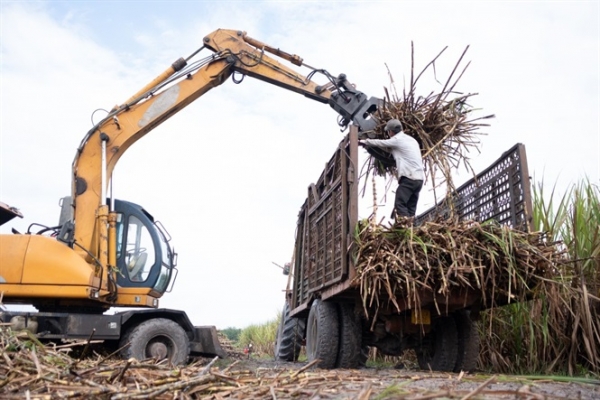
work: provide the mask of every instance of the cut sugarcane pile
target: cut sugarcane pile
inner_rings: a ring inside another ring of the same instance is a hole
[[[402,220],[388,226],[378,225],[366,220],[360,222],[355,233],[355,264],[357,271],[356,281],[360,289],[364,309],[367,315],[377,313],[381,306],[393,305],[395,312],[421,307],[423,296],[428,296],[442,313],[451,295],[470,293],[481,297],[483,304],[487,307],[521,301],[529,297],[537,284],[550,274],[562,255],[555,243],[546,243],[543,233],[528,233],[514,230],[492,221],[484,223],[440,219],[414,227]]]
[[[393,118],[400,120],[403,125],[405,133],[415,138],[420,144],[426,167],[426,173],[434,180],[437,171],[441,172],[444,181],[452,185],[450,171],[462,164],[472,172],[469,162],[469,151],[474,150],[479,151],[479,137],[484,134],[478,129],[490,125],[481,121],[495,117],[494,115],[474,116],[476,109],[470,104],[472,99],[477,93],[462,94],[456,91],[456,86],[469,64],[459,72],[459,67],[468,48],[467,46],[440,92],[422,96],[417,95],[417,82],[430,67],[435,68],[435,63],[446,49],[445,47],[415,78],[414,69],[414,48],[409,87],[399,95],[392,82],[392,90],[386,89],[383,104],[376,113],[378,124],[374,132],[367,136],[378,138],[387,138],[388,136],[384,129],[386,122]],[[369,169],[374,169],[379,175],[393,174],[395,170],[395,162],[388,152],[369,147],[368,151],[375,156],[369,160]]]
[[[583,399],[593,398],[598,392],[583,385],[552,383],[546,388],[536,385],[530,387],[531,376],[525,380],[514,376],[508,384],[506,378],[475,376],[443,374],[379,368],[334,370],[315,369],[316,360],[310,363],[279,363],[255,360],[237,360],[227,365],[223,362],[195,363],[179,368],[170,367],[164,363],[129,361],[90,357],[81,359],[67,355],[65,347],[60,348],[41,344],[25,332],[16,333],[0,328],[0,399],[103,399],[107,400],[144,399],[306,399],[354,399],[361,400],[391,398],[399,399],[434,398],[460,399],[465,398],[515,398],[525,396],[542,397],[566,391],[580,394]]]

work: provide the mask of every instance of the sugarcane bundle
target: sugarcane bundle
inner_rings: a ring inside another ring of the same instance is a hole
[[[483,223],[450,219],[438,219],[415,227],[402,219],[387,226],[374,224],[367,220],[360,221],[355,232],[354,264],[357,272],[355,283],[359,286],[364,310],[367,315],[377,313],[380,307],[391,305],[397,312],[421,307],[424,293],[431,298],[440,313],[444,300],[457,293],[474,292],[486,307],[525,300],[532,295],[537,285],[550,274],[562,256],[556,244],[546,241],[544,234],[523,232],[503,226],[492,220]]]
[[[417,82],[430,67],[435,68],[435,63],[446,49],[445,47],[415,78],[414,71],[414,47],[411,56],[412,61],[409,86],[398,95],[392,79],[391,91],[384,87],[385,95],[383,101],[376,114],[377,126],[368,136],[374,138],[387,138],[388,136],[384,129],[386,122],[394,117],[402,123],[405,133],[413,137],[419,142],[426,167],[426,172],[434,181],[437,170],[441,172],[445,182],[452,186],[450,171],[462,164],[471,171],[468,154],[470,150],[479,150],[479,136],[484,135],[478,128],[490,125],[481,121],[495,117],[488,115],[477,117],[472,114],[477,110],[470,104],[471,100],[477,93],[462,94],[456,91],[456,86],[469,65],[468,63],[456,77],[458,69],[467,50],[467,46],[440,92],[421,97],[416,94]],[[396,165],[390,154],[379,149],[369,148],[368,151],[374,156],[369,159],[369,168],[379,175],[394,174]]]

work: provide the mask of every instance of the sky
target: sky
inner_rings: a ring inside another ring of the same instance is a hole
[[[456,89],[464,93],[476,93],[471,104],[483,115],[494,114],[489,127],[483,128],[479,150],[470,156],[474,171],[482,171],[516,143],[525,144],[530,173],[535,181],[562,189],[584,178],[600,184],[600,9],[598,1],[96,1],[0,1],[0,201],[19,208],[25,216],[0,227],[0,233],[9,233],[12,227],[25,232],[30,224],[57,225],[60,209],[57,201],[70,193],[71,168],[76,148],[87,131],[112,107],[125,101],[180,57],[186,57],[202,46],[202,37],[220,28],[246,31],[253,38],[303,58],[306,64],[337,74],[343,73],[367,95],[381,97],[392,84],[401,91],[410,76],[412,42],[416,70],[420,70],[448,45],[433,74],[429,72],[417,88],[418,95],[439,91],[466,47],[465,62],[471,62]],[[278,267],[292,258],[297,217],[311,183],[316,181],[344,134],[337,125],[337,115],[330,107],[261,81],[247,78],[237,86],[231,80],[205,94],[131,147],[118,163],[113,175],[113,195],[142,205],[170,232],[178,258],[178,275],[173,291],[161,298],[161,307],[185,310],[194,324],[242,328],[274,319],[283,305],[287,278]],[[422,192],[418,213],[432,206],[433,197],[427,186]],[[466,171],[457,170],[456,185],[471,178]],[[306,75],[311,70],[291,66]]]

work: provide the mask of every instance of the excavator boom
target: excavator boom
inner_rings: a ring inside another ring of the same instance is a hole
[[[185,312],[158,308],[158,300],[168,289],[176,274],[176,256],[169,243],[170,235],[142,206],[112,198],[108,201],[107,190],[114,169],[121,156],[142,137],[213,88],[218,86],[235,73],[255,78],[331,106],[339,115],[338,123],[343,129],[352,123],[362,132],[374,129],[377,121],[372,116],[380,103],[379,99],[369,98],[349,83],[344,74],[333,76],[325,70],[309,67],[302,58],[260,42],[241,31],[217,30],[204,38],[201,48],[186,59],[179,59],[122,104],[115,107],[85,135],[78,148],[72,166],[72,195],[63,199],[60,225],[24,234],[0,235],[0,291],[5,304],[26,303],[38,308],[36,313],[0,311],[0,321],[19,329],[25,328],[48,339],[65,338],[98,338],[118,345],[124,358],[167,358],[174,364],[184,363],[190,355],[224,355],[213,326],[194,327]],[[22,215],[15,209],[0,206],[0,222]],[[140,309],[113,314],[103,313],[111,307],[136,307]],[[278,59],[311,70],[306,76],[283,64]],[[322,86],[312,80],[318,73],[327,80]],[[196,57],[202,49],[212,53],[203,59]]]
[[[245,32],[220,29],[203,38],[203,47],[213,52],[210,56],[191,64],[187,64],[191,58],[179,60],[120,106],[115,108],[99,123],[88,132],[78,149],[73,165],[72,203],[74,210],[74,240],[82,247],[78,250],[83,257],[94,254],[102,266],[109,265],[108,254],[112,251],[104,238],[109,236],[104,229],[108,225],[107,221],[97,221],[98,218],[106,218],[106,212],[89,212],[99,209],[103,203],[104,193],[116,164],[128,148],[153,129],[211,89],[220,85],[234,73],[240,73],[303,95],[311,99],[330,105],[341,117],[339,122],[342,128],[353,122],[363,131],[374,129],[376,122],[372,117],[380,101],[376,98],[369,98],[351,85],[343,74],[335,77],[324,70],[312,69],[306,77],[269,56],[267,51],[298,65],[304,65],[301,58],[273,48],[247,36]],[[327,78],[326,85],[319,85],[310,79],[319,72]]]
[[[107,204],[107,192],[114,168],[124,153],[142,137],[213,88],[238,75],[248,76],[299,94],[329,106],[339,115],[338,123],[343,129],[352,123],[361,131],[373,130],[377,122],[373,115],[381,101],[376,98],[369,98],[348,81],[344,74],[333,75],[325,70],[308,66],[301,57],[265,44],[240,31],[219,29],[204,37],[200,48],[188,57],[179,59],[123,103],[115,107],[100,121],[87,132],[78,147],[72,166],[72,195],[64,200],[60,229],[53,240],[47,237],[0,237],[3,247],[14,249],[2,259],[4,264],[0,271],[11,278],[5,287],[5,301],[13,296],[23,303],[29,296],[50,299],[50,305],[44,308],[51,311],[54,304],[77,304],[81,309],[96,303],[101,307],[118,306],[156,307],[171,278],[176,258],[168,245],[167,235],[141,207],[125,202]],[[53,294],[53,287],[59,287],[65,280],[71,283],[69,287]],[[39,254],[52,253],[57,257],[36,256],[28,249],[38,248]],[[123,236],[134,234],[135,249]],[[304,68],[309,72],[304,75],[295,70],[293,65]],[[44,271],[61,269],[62,273],[46,275]],[[318,75],[326,80],[321,85],[313,80]],[[205,58],[200,57],[201,51],[211,52]],[[43,259],[52,260],[52,268],[45,263]],[[148,252],[148,243],[152,244],[153,253]],[[70,263],[60,263],[68,257]],[[70,268],[77,273],[68,274]]]

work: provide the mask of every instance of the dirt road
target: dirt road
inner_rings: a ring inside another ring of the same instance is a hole
[[[125,400],[142,399],[170,400],[215,399],[336,399],[369,400],[402,399],[600,399],[600,381],[596,380],[586,384],[551,380],[535,380],[522,377],[440,373],[432,373],[411,368],[373,368],[328,370],[316,368],[315,363],[288,363],[259,358],[255,354],[231,356],[226,359],[199,359],[186,366],[175,368],[164,361],[148,360],[140,362],[134,359],[124,360],[96,356],[88,358],[78,359],[50,347],[33,349],[26,346],[11,348],[4,343],[0,364],[0,400],[40,399],[47,400],[70,398],[75,399]]]
[[[523,377],[496,375],[436,373],[404,369],[384,368],[366,368],[354,370],[326,370],[315,368],[305,363],[288,363],[254,359],[242,359],[228,365],[219,366],[219,370],[234,379],[238,386],[219,393],[224,398],[307,399],[479,399],[600,399],[600,385],[534,379]]]

